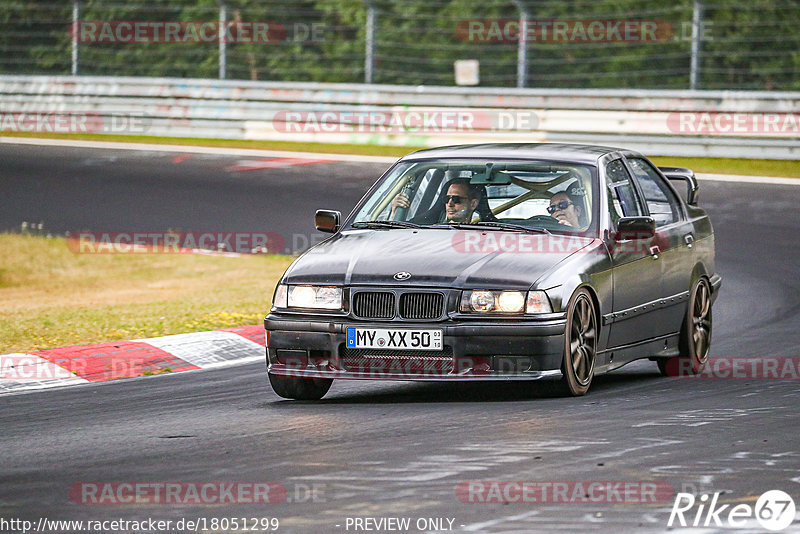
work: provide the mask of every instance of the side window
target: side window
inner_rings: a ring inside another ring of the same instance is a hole
[[[658,173],[647,161],[640,158],[628,158],[629,163],[644,195],[650,214],[654,219],[658,227],[670,224],[680,219],[680,213],[677,199]]]
[[[643,214],[642,208],[639,202],[629,174],[620,158],[609,163],[606,168],[606,184],[608,189],[609,209],[612,222],[615,226],[618,219],[622,217],[635,216],[639,216]]]

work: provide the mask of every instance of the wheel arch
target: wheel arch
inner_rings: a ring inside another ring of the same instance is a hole
[[[586,289],[588,291],[596,317],[598,329],[602,328],[602,317],[600,309],[599,298],[596,289],[590,284],[587,282],[576,287],[570,296],[570,300],[575,293],[582,289]]]
[[[704,277],[709,281],[711,277],[706,266],[704,262],[698,261],[694,266],[691,276],[690,281],[690,286],[688,290],[692,289],[697,281],[702,277]]]

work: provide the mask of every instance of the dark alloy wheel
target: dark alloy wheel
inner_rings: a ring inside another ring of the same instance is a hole
[[[580,396],[586,394],[593,379],[598,335],[597,320],[592,299],[588,290],[580,289],[573,297],[568,308],[564,355],[562,363],[562,382],[564,393],[574,396]]]
[[[269,380],[272,387],[276,394],[284,398],[298,400],[319,400],[326,394],[332,385],[333,379],[317,378],[303,378],[282,376],[269,373]]]
[[[658,360],[659,371],[665,376],[676,376],[695,375],[701,372],[706,363],[710,347],[712,328],[712,309],[710,285],[706,278],[700,278],[693,287],[680,337],[679,348],[679,356],[672,358],[663,358]]]

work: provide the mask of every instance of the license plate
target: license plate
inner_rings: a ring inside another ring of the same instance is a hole
[[[347,337],[346,344],[347,348],[364,349],[388,349],[411,350],[442,350],[442,330],[434,329],[417,330],[395,329],[381,329],[348,327],[346,331]]]

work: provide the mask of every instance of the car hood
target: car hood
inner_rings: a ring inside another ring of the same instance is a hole
[[[444,229],[424,229],[356,230],[342,232],[312,248],[295,261],[284,276],[284,282],[295,284],[370,285],[449,287],[457,288],[476,287],[497,288],[528,288],[539,278],[568,257],[601,240],[585,237],[499,231]],[[394,276],[398,273],[409,273],[411,278],[398,280]]]

